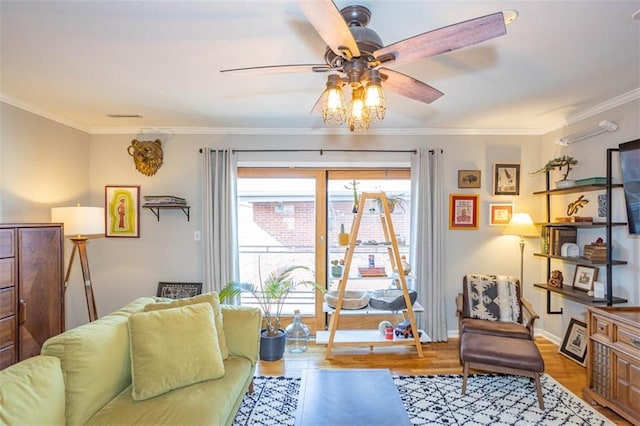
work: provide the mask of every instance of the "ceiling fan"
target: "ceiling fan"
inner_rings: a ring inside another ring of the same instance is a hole
[[[265,73],[329,72],[326,89],[313,107],[313,111],[321,110],[324,122],[330,125],[340,125],[347,121],[350,131],[362,131],[368,129],[370,121],[383,121],[386,110],[383,88],[428,104],[438,99],[443,93],[429,85],[392,69],[386,66],[411,62],[473,45],[506,34],[506,25],[514,21],[518,14],[514,11],[499,12],[465,21],[420,34],[386,46],[374,30],[367,27],[372,13],[368,8],[359,5],[347,6],[339,11],[333,0],[296,0],[299,6],[307,18],[328,46],[324,58],[325,64],[274,65],[220,70],[224,73],[243,75]],[[344,101],[344,95],[350,93],[351,100],[348,109]]]

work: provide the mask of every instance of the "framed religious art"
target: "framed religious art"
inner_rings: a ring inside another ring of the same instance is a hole
[[[120,237],[137,238],[140,236],[139,225],[140,207],[139,198],[140,186],[105,186],[105,233],[106,237]]]
[[[464,230],[473,230],[478,229],[478,208],[479,196],[475,194],[450,194],[449,200],[450,204],[449,209],[449,229]]]

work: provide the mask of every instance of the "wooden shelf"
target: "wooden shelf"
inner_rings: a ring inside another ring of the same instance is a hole
[[[348,316],[365,315],[376,315],[393,314],[400,313],[406,311],[406,309],[395,311],[376,309],[369,306],[361,309],[347,309],[343,308],[340,313],[340,315]],[[413,312],[424,312],[424,307],[417,302],[412,305]],[[323,304],[323,312],[331,314],[336,310],[328,306],[325,301]]]
[[[334,339],[334,343],[338,343],[342,346],[361,346],[365,345],[382,346],[386,345],[390,346],[401,345],[415,346],[415,342],[413,338],[405,338],[394,335],[394,339],[385,339],[383,335],[377,330],[370,330],[364,329],[362,330],[337,330]],[[328,344],[330,335],[330,331],[318,331],[316,334],[316,344]],[[431,342],[430,337],[421,329],[420,342],[425,343]]]
[[[385,192],[375,192],[371,193],[363,192],[360,196],[357,213],[352,224],[349,243],[346,248],[343,277],[339,278],[338,289],[337,308],[330,311],[331,315],[328,331],[317,333],[322,336],[327,335],[325,341],[327,345],[325,358],[330,358],[334,346],[359,346],[366,345],[371,347],[376,346],[408,345],[415,346],[419,358],[423,357],[420,337],[416,333],[412,338],[404,339],[396,338],[387,340],[376,330],[338,330],[341,316],[356,315],[373,315],[388,314],[392,311],[372,309],[348,310],[343,308],[343,300],[351,274],[356,274],[351,268],[353,258],[356,251],[378,249],[383,246],[389,257],[391,271],[399,271],[389,276],[366,277],[366,279],[393,279],[397,280],[396,286],[401,289],[405,300],[409,300],[409,290],[407,284],[408,277],[404,275],[401,258],[392,222],[389,204]],[[378,215],[386,244],[356,244],[364,211],[365,203],[369,200],[379,201],[382,212]],[[414,312],[416,303],[402,310],[398,310],[411,325],[412,330],[418,329]]]
[[[586,305],[607,305],[607,298],[597,299],[587,294],[586,292],[568,287],[561,287],[563,288],[554,287],[544,283],[535,283],[534,286],[541,289],[555,293],[567,299],[579,302]],[[628,303],[627,299],[614,296],[612,299],[614,304]]]
[[[550,195],[569,194],[583,192],[589,192],[593,191],[606,190],[607,188],[607,184],[595,184],[593,185],[583,185],[566,188],[556,189],[552,189],[534,192],[533,195]],[[623,187],[623,184],[612,184],[611,186],[612,188]]]
[[[546,223],[535,223],[539,226],[556,227],[564,227],[587,228],[602,228],[607,227],[607,222],[548,222]],[[628,224],[625,222],[613,222],[610,226],[625,226]]]
[[[169,204],[165,205],[159,204],[157,205],[143,205],[142,207],[150,210],[156,217],[158,222],[160,221],[160,209],[179,209],[183,211],[187,218],[187,221],[190,221],[190,206],[186,205],[179,205]]]
[[[541,253],[534,253],[534,256],[560,260],[576,264],[580,264],[598,266],[605,266],[609,264],[605,261],[592,261],[586,258],[582,257],[571,257],[552,255]],[[612,260],[611,265],[624,265],[628,263],[626,261],[618,260]]]

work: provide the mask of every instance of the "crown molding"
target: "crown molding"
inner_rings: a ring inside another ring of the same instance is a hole
[[[595,106],[569,116],[564,120],[555,123],[543,129],[541,134],[546,134],[572,124],[592,117],[633,101],[640,99],[640,89],[639,87]]]
[[[351,133],[345,128],[233,128],[209,127],[88,127],[18,99],[12,96],[0,92],[0,101],[42,117],[89,134],[168,134],[201,135],[310,135],[318,136],[333,135],[358,137],[363,136],[511,136],[541,136],[579,121],[589,118],[630,102],[640,99],[640,87],[630,91],[595,106],[577,113],[543,128],[535,128],[523,129],[519,128],[501,129],[455,128],[411,128],[407,129],[387,128],[371,128],[366,133],[358,134]]]
[[[365,133],[351,133],[345,128],[230,128],[196,127],[151,128],[132,127],[96,127],[88,129],[90,134],[164,134],[169,133],[173,134],[196,135],[309,135],[318,136],[331,135],[360,137],[376,135],[385,136],[408,136],[441,135],[459,136],[490,135],[494,136],[499,135],[542,135],[538,129],[511,129],[435,128],[408,128],[396,129],[392,128],[376,129],[370,129]]]
[[[86,133],[90,133],[90,129],[76,122],[72,121],[46,110],[23,101],[2,92],[0,92],[0,101],[7,104],[34,114],[58,123],[75,129]]]

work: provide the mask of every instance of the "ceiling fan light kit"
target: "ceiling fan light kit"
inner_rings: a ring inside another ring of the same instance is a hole
[[[280,65],[221,70],[221,72],[242,75],[251,73],[330,72],[327,78],[326,88],[313,110],[320,104],[323,121],[326,125],[339,126],[346,123],[350,131],[357,132],[368,130],[371,121],[378,122],[383,121],[386,113],[386,101],[383,88],[418,101],[429,104],[444,94],[438,90],[409,76],[382,66],[411,62],[473,45],[506,34],[506,24],[512,23],[518,16],[517,11],[509,10],[468,20],[417,35],[386,46],[376,32],[367,26],[371,17],[371,10],[361,5],[347,6],[339,11],[332,0],[298,0],[298,5],[309,21],[327,45],[324,57],[326,64],[300,65]],[[349,91],[351,97],[348,108],[344,104]]]

